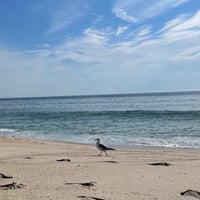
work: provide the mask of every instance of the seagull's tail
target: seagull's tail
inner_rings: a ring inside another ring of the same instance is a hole
[[[108,147],[107,150],[116,150],[116,149]]]

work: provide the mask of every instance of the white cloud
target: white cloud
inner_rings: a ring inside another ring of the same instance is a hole
[[[186,15],[182,15],[177,17],[177,18],[170,21],[161,29],[161,31],[163,34],[163,36],[166,40],[166,42],[172,42],[181,40],[185,40],[185,39],[189,40],[189,38],[192,38],[193,40],[189,42],[192,43],[192,41],[194,41],[194,37],[197,41],[197,43],[198,43],[200,36],[200,11],[198,11],[192,16],[188,16],[186,19]]]
[[[117,17],[122,19],[122,20],[134,23],[137,23],[143,21],[147,19],[152,18],[161,14],[174,7],[180,6],[181,5],[189,1],[190,0],[180,0],[175,2],[177,3],[174,3],[174,0],[164,0],[160,1],[156,0],[147,0],[149,1],[143,0],[139,0],[141,1],[135,0],[125,0],[127,1],[121,0],[117,0],[113,7],[113,11],[116,15]]]
[[[137,23],[138,20],[134,17],[130,15],[128,15],[128,14],[125,10],[118,8],[119,9],[116,8],[114,9],[113,10],[113,11],[116,15],[117,17],[125,21],[133,23]]]
[[[125,32],[128,28],[127,26],[118,26],[118,28],[116,32],[116,36],[118,36]]]
[[[105,43],[108,39],[108,33],[100,31],[95,30],[90,28],[89,28],[85,30],[84,29],[84,34],[86,37],[84,38],[88,41],[86,42],[89,43],[96,45],[100,45],[105,44]]]
[[[178,0],[172,4],[172,7],[176,7],[190,1],[191,0]]]
[[[43,45],[38,49],[30,51],[16,52],[1,50],[0,55],[0,90],[5,92],[4,83],[7,82],[9,86],[6,91],[14,91],[18,88],[18,96],[30,96],[25,94],[31,94],[37,96],[52,95],[79,94],[119,92],[129,92],[149,90],[163,90],[196,89],[200,84],[199,73],[200,75],[200,69],[199,65],[200,61],[200,25],[199,21],[200,15],[200,10],[193,15],[180,15],[165,24],[158,32],[153,35],[151,26],[144,26],[134,30],[131,36],[126,38],[116,37],[118,32],[119,35],[126,31],[126,35],[132,31],[124,26],[119,26],[117,31],[114,32],[109,29],[96,29],[89,27],[78,37],[67,39],[59,45],[54,46]],[[6,96],[7,92],[0,94]],[[17,92],[12,94],[17,97]],[[151,84],[154,80],[154,85]]]
[[[49,44],[45,43],[37,46],[40,48],[50,48],[52,46]]]
[[[184,15],[186,14],[182,15],[184,14],[180,15],[174,19],[172,19],[172,20],[167,22],[164,26],[159,32],[163,32],[169,30],[174,27],[175,27],[181,23],[182,23],[188,19],[189,15]]]
[[[195,15],[182,18],[178,17],[172,21],[169,22],[153,37],[150,26],[141,27],[138,31],[135,31],[135,36],[126,41],[119,41],[114,43],[110,43],[111,38],[113,35],[89,28],[85,30],[83,37],[67,43],[61,48],[73,48],[72,53],[65,56],[77,62],[87,63],[87,67],[82,72],[93,79],[103,80],[107,79],[114,80],[119,80],[124,79],[131,80],[131,79],[149,75],[149,77],[162,76],[168,75],[162,74],[162,70],[170,68],[170,73],[173,72],[173,68],[175,68],[181,64],[183,68],[188,68],[189,72],[188,63],[192,58],[195,67],[199,61],[198,57],[199,53],[199,43],[198,30],[195,30],[198,26],[195,22],[198,17],[198,12]],[[179,41],[180,35],[171,35],[174,39],[169,42],[169,38],[166,36],[170,36],[172,30],[180,29],[180,27],[185,27],[181,32],[181,37],[185,42]],[[82,54],[75,52],[76,49],[81,49]],[[191,31],[189,35],[186,35],[185,32]],[[189,30],[193,27],[194,30]]]
[[[196,11],[196,14],[187,20],[185,22],[181,23],[172,29],[175,31],[178,31],[190,29],[200,29],[200,19],[199,21],[200,17],[200,9],[197,13]]]
[[[142,27],[138,34],[138,36],[143,36],[147,35],[151,33],[151,26],[146,26],[148,27]]]
[[[66,28],[77,20],[84,16],[85,12],[87,9],[87,7],[85,7],[85,4],[81,4],[81,3],[74,0],[75,1],[65,1],[65,3],[63,4],[57,4],[59,5],[52,8],[46,8],[49,9],[48,14],[49,25],[49,29],[46,32],[46,34],[50,34],[56,32],[61,31]]]

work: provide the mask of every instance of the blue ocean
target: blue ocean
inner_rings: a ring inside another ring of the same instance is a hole
[[[200,149],[200,92],[173,92],[171,93],[156,93],[134,94],[83,96],[32,98],[4,99],[0,99],[0,136],[10,136],[59,141],[63,141],[90,144],[94,144],[94,139],[98,137],[102,139],[104,144],[121,147],[157,147],[162,148],[166,147],[171,148],[191,148]]]

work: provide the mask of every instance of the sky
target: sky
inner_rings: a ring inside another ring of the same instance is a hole
[[[54,96],[81,95],[104,94],[131,93],[177,91],[200,90],[200,0],[94,0],[0,0],[0,98],[21,97]]]

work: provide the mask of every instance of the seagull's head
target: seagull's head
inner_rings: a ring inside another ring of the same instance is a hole
[[[96,138],[95,141],[100,142],[100,138]]]

